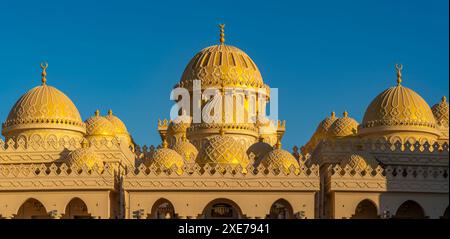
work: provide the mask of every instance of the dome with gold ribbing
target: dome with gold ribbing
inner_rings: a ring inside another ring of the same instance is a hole
[[[67,157],[67,163],[71,166],[75,165],[81,168],[85,166],[89,169],[92,169],[96,165],[99,169],[103,169],[103,162],[98,156],[95,152],[93,148],[88,146],[88,142],[84,139],[82,143],[82,148],[77,149],[69,153]]]
[[[183,135],[182,139],[176,142],[172,147],[172,149],[182,156],[186,162],[192,163],[196,161],[195,160],[198,154],[198,150],[197,149],[193,144],[189,142],[185,135]]]
[[[227,135],[226,136],[222,128],[220,134],[221,135],[216,135],[208,139],[203,145],[199,154],[196,161],[202,165],[207,164],[232,165],[236,166],[239,165],[245,168],[249,165],[249,160],[244,147],[236,140],[231,136]]]
[[[289,152],[281,148],[280,138],[276,144],[273,150],[267,153],[261,161],[261,164],[267,168],[268,168],[272,167],[281,169],[284,173],[289,174],[289,173],[292,167],[294,169],[294,173],[298,173],[300,169],[300,166],[298,162],[293,155]]]
[[[173,167],[176,166],[177,169],[176,173],[181,174],[183,170],[182,168],[184,163],[183,157],[174,150],[169,148],[168,149],[168,144],[166,140],[164,138],[161,148],[157,149],[153,155],[153,159],[152,163],[158,167],[163,168],[167,169],[165,170],[169,170]]]
[[[220,44],[211,46],[202,50],[194,56],[185,69],[181,79],[177,86],[192,89],[194,79],[195,80],[201,80],[202,87],[221,86],[229,86],[255,88],[260,88],[265,87],[261,74],[253,60],[243,51],[236,47],[224,44],[225,40],[224,35],[224,23],[219,26],[221,31],[220,38]]]
[[[327,131],[327,138],[344,137],[349,136],[356,135],[358,126],[358,122],[354,119],[350,117],[349,116],[347,111],[344,111],[343,116],[344,117],[338,118],[332,123],[332,124]]]
[[[426,101],[418,94],[409,88],[402,86],[402,75],[401,73],[403,66],[396,64],[397,76],[397,85],[386,90],[381,93],[371,102],[366,111],[359,129],[360,136],[377,135],[399,135],[431,138],[436,138],[440,134],[436,128],[436,121],[430,108]]]
[[[12,108],[6,120],[2,125],[2,134],[6,137],[16,137],[20,135],[27,135],[28,131],[34,134],[53,134],[57,136],[67,135],[71,136],[82,137],[85,132],[85,126],[75,105],[65,94],[54,87],[47,85],[46,73],[47,63],[41,63],[42,73],[42,84],[30,90],[22,96],[19,99]]]
[[[100,114],[99,110],[96,110],[94,116],[92,116],[85,121],[86,127],[86,136],[89,137],[114,137],[115,135],[115,130],[116,130],[114,126],[109,120],[102,116],[100,116]]]

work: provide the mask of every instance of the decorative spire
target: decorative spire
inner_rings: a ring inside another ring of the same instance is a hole
[[[396,64],[395,66],[397,74],[397,84],[398,86],[401,85],[402,79],[402,73],[403,65],[401,64]]]
[[[220,43],[223,45],[225,41],[225,37],[224,30],[225,24],[219,24],[220,32]]]
[[[336,115],[335,111],[332,111],[331,114],[331,118],[335,118],[336,116]]]
[[[348,117],[348,112],[346,111],[343,112],[343,117]]]
[[[111,116],[113,115],[112,110],[113,109],[109,109],[108,111],[108,115]]]
[[[441,100],[443,104],[444,103],[448,100],[447,99],[446,96],[442,96]]]
[[[41,77],[42,85],[46,85],[46,74],[47,76],[46,70],[48,66],[48,63],[46,62],[42,62],[40,65],[40,66],[42,70]]]
[[[162,143],[162,147],[164,148],[168,148],[168,143],[166,139],[164,138],[163,142]]]
[[[275,149],[281,149],[282,145],[279,138],[278,137],[276,144],[275,145]]]
[[[97,109],[94,114],[95,116],[99,116],[100,115],[100,111]]]

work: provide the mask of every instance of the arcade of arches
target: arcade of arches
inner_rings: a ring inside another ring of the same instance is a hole
[[[0,218],[34,219],[45,218],[77,219],[98,218],[105,219],[242,218],[297,219],[330,218],[339,219],[400,218],[448,218],[449,186],[449,106],[446,96],[428,95],[431,105],[418,92],[406,86],[417,76],[402,75],[403,65],[397,64],[392,70],[392,79],[381,79],[377,84],[390,83],[383,92],[371,92],[375,87],[365,89],[366,94],[340,94],[361,103],[373,98],[365,108],[364,114],[357,116],[345,111],[340,114],[332,113],[319,122],[289,122],[293,124],[307,124],[314,130],[309,140],[290,150],[283,147],[283,137],[287,129],[286,121],[270,121],[266,111],[273,98],[255,61],[241,49],[224,43],[224,25],[220,25],[220,42],[198,51],[180,73],[180,81],[164,79],[161,84],[168,82],[168,93],[172,86],[185,89],[185,94],[190,96],[189,110],[179,109],[179,118],[171,120],[159,120],[155,127],[162,138],[158,145],[137,145],[125,123],[110,109],[97,110],[83,119],[75,103],[64,93],[51,84],[64,86],[47,71],[48,63],[42,63],[40,80],[36,77],[37,86],[26,86],[31,89],[20,95],[3,122],[0,143]],[[198,122],[184,113],[191,113],[198,108],[201,112],[224,113],[214,122]],[[199,81],[202,95],[209,88],[215,88],[220,97],[209,100],[199,97],[194,103],[194,87]],[[258,117],[258,122],[240,122],[241,115]],[[314,104],[315,99],[299,100],[298,104]],[[332,109],[339,106],[331,103],[316,107]],[[141,111],[146,107],[136,107],[136,117],[142,117]],[[231,101],[221,100],[232,93],[237,95]],[[233,102],[240,102],[243,107],[227,107]],[[80,98],[83,92],[70,92]],[[156,99],[149,93],[148,100],[166,100]],[[112,96],[112,100],[127,101]],[[283,79],[271,79],[274,83]],[[289,132],[300,135],[305,132]],[[297,87],[305,86],[300,81]],[[247,95],[242,92],[256,93]]]

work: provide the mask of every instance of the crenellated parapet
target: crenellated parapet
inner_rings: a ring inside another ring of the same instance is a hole
[[[115,189],[115,181],[116,171],[109,163],[105,163],[101,168],[98,164],[91,168],[86,165],[81,166],[73,165],[69,166],[64,163],[59,165],[52,163],[54,164],[12,164],[4,165],[0,164],[0,191],[12,191],[35,190],[79,190],[100,189],[111,190]]]
[[[448,167],[431,167],[409,166],[388,166],[384,168],[379,165],[377,167],[355,168],[348,165],[344,167],[337,165],[329,165],[325,173],[327,181],[326,188],[327,191],[355,191],[359,192],[363,191],[378,192],[411,192],[448,193],[449,187]]]
[[[257,168],[250,164],[245,169],[241,166],[223,165],[218,164],[212,165],[208,164],[204,165],[194,164],[186,164],[180,169],[174,165],[169,168],[153,164],[149,167],[142,164],[133,170],[127,170],[127,174],[124,177],[123,187],[127,190],[161,190],[165,189],[188,190],[198,189],[207,190],[253,190],[280,190],[307,191],[319,191],[319,168],[316,164],[309,167],[304,166],[299,168],[292,167],[288,170],[284,170],[281,165],[270,165],[268,168],[260,164]]]
[[[427,141],[422,142],[418,141],[409,141],[403,142],[399,141],[377,140],[354,138],[348,138],[346,139],[331,139],[322,141],[314,152],[311,158],[311,163],[317,163],[322,165],[328,163],[334,164],[338,163],[350,153],[357,153],[362,152],[365,154],[369,154],[382,164],[387,165],[405,165],[448,166],[449,147],[447,141],[443,142],[436,141],[431,143]]]
[[[65,162],[66,157],[72,152],[78,149],[82,148],[83,139],[78,141],[73,138],[61,138],[58,140],[55,138],[49,138],[45,139],[39,138],[31,138],[30,140],[26,140],[23,138],[14,139],[10,138],[5,142],[0,138],[0,164],[21,164],[28,163],[32,164],[41,163],[60,163]],[[132,164],[134,159],[134,155],[126,145],[122,145],[121,141],[117,137],[112,139],[99,137],[88,140],[84,139],[88,144],[96,153],[102,161],[109,162],[129,162]]]

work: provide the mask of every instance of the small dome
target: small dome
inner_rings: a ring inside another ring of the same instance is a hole
[[[259,163],[266,154],[270,152],[273,148],[271,145],[265,142],[264,142],[260,139],[259,141],[251,145],[247,150],[247,154],[250,158],[250,154],[253,153],[254,155],[255,165],[258,165]]]
[[[46,84],[46,74],[45,70],[48,65],[41,65],[43,70],[42,75],[42,85],[33,88],[19,98],[19,99],[12,108],[7,118],[2,127],[2,131],[5,136],[14,135],[15,131],[21,131],[29,129],[34,130],[38,129],[63,130],[68,130],[79,134],[82,136],[85,132],[85,126],[77,109],[73,103],[64,93],[53,87]]]
[[[263,158],[261,162],[265,167],[269,167],[270,165],[279,166],[281,167],[283,171],[287,173],[290,172],[290,168],[293,166],[297,172],[300,168],[299,164],[298,162],[293,155],[289,152],[280,148],[276,148],[271,151]]]
[[[443,96],[441,102],[437,104],[433,105],[431,109],[434,116],[438,125],[442,127],[449,127],[449,104],[445,96]]]
[[[117,116],[113,115],[112,110],[109,110],[107,116],[104,117],[111,122],[114,128],[115,135],[116,134],[120,134],[127,135],[129,134],[125,125]]]
[[[348,114],[346,111],[343,113],[343,117],[336,119],[334,122],[330,127],[327,132],[327,136],[330,137],[343,137],[347,136],[356,135],[358,126],[358,122],[354,119],[348,116]]]
[[[411,132],[436,136],[440,134],[436,129],[436,121],[430,108],[426,101],[418,94],[412,90],[401,85],[401,72],[402,66],[397,65],[397,86],[392,87],[384,91],[373,100],[368,107],[364,115],[362,123],[358,132],[362,135],[376,134],[377,135],[383,135],[400,132]]]
[[[115,135],[115,128],[113,124],[107,119],[105,117],[101,116],[100,115],[98,110],[96,110],[95,115],[89,118],[85,121],[86,127],[86,134],[89,136],[107,136],[114,137]]]
[[[334,111],[333,111],[330,116],[321,121],[313,134],[311,138],[302,149],[302,153],[306,155],[307,154],[313,152],[313,151],[321,140],[327,138],[328,131],[331,126],[336,120],[337,118]]]
[[[326,137],[328,131],[331,126],[336,120],[337,118],[334,111],[333,111],[330,116],[325,118],[325,119],[320,122],[316,130],[317,136],[320,137]]]
[[[198,151],[196,147],[192,144],[185,138],[181,139],[183,140],[177,142],[173,145],[172,149],[182,156],[184,156],[184,159],[189,162],[195,162],[195,160],[198,154]]]
[[[156,165],[161,167],[161,166],[165,167],[169,169],[175,165],[178,169],[177,170],[178,173],[181,173],[183,171],[182,166],[183,168],[184,161],[181,155],[176,152],[175,150],[168,148],[167,147],[167,143],[165,140],[163,143],[163,147],[159,149],[156,150],[153,155],[153,164],[157,164]]]
[[[200,153],[197,159],[197,163],[202,164],[211,163],[235,165],[240,165],[244,168],[246,168],[249,162],[248,157],[243,146],[231,136],[225,135],[222,133],[221,135],[217,135],[212,137],[204,144]]]
[[[82,147],[84,148],[77,149],[71,152],[68,156],[67,161],[69,165],[75,165],[79,167],[83,167],[83,165],[86,165],[88,169],[92,169],[96,163],[98,167],[101,168],[103,167],[103,163],[102,161],[97,155],[91,147]]]
[[[372,169],[374,169],[378,166],[378,161],[372,156],[368,154],[355,153],[351,153],[353,154],[346,155],[344,159],[344,160],[341,161],[340,165],[343,169],[344,168],[348,165],[353,169],[357,169],[362,170],[367,169],[369,165]]]

